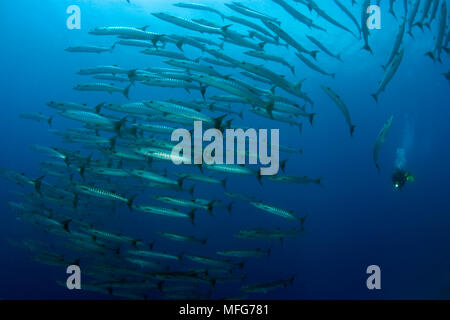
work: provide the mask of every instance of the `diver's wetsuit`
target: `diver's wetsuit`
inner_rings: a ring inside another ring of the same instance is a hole
[[[396,168],[393,173],[392,175],[392,179],[394,188],[398,189],[402,189],[408,179],[409,173],[408,173],[402,169]]]

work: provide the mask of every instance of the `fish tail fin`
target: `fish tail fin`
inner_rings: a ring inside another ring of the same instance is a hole
[[[45,176],[42,176],[38,178],[33,181],[34,184],[34,188],[38,194],[41,194],[41,189],[42,181]]]
[[[351,125],[350,128],[350,135],[353,136],[354,130],[356,126],[355,125]]]
[[[336,56],[336,57],[339,61],[343,62],[341,55],[341,53],[338,53]]]
[[[220,28],[222,31],[222,32],[226,33],[228,29],[228,28],[232,26],[232,24],[228,24],[230,25],[226,25]]]
[[[227,178],[223,178],[225,179],[221,180],[221,184],[224,189],[225,190],[226,190]]]
[[[51,128],[52,124],[52,121],[54,117],[53,115],[49,117],[47,121],[48,124]]]
[[[190,221],[191,221],[192,225],[196,226],[195,225],[195,215],[196,209],[194,209],[188,213]]]
[[[312,113],[308,115],[309,121],[312,127],[313,124],[314,118],[316,114],[317,113]]]
[[[335,79],[336,73],[331,73],[331,77],[334,79]]]
[[[371,94],[371,95],[375,100],[378,104],[378,96],[375,92],[374,94]]]
[[[227,207],[227,210],[228,214],[231,214],[233,203],[234,202],[230,202]]]
[[[366,44],[361,48],[368,51],[373,55],[373,51],[369,45],[367,44]]]
[[[116,41],[111,47],[109,51],[112,52],[114,51],[112,50],[114,50],[117,43]]]
[[[416,23],[415,22],[414,26],[418,26],[423,32],[423,23],[420,21]]]
[[[238,115],[240,118],[241,119],[243,119],[243,111],[244,111],[242,108]]]
[[[215,202],[215,200],[213,200],[209,202],[207,206],[207,210],[209,214],[209,215],[213,216],[213,208],[214,208],[213,206]]]
[[[194,192],[195,185],[192,186],[192,187],[187,190],[190,195],[193,196]]]
[[[202,97],[205,101],[205,96],[207,87],[206,85],[201,85],[200,88],[200,92],[202,96]]]
[[[181,51],[183,52],[183,40],[181,40],[176,43],[176,47]]]
[[[127,75],[128,75],[128,79],[129,79],[131,83],[134,83],[137,72],[137,70],[135,69],[131,70],[130,70]]]
[[[427,52],[426,51],[425,55],[428,56],[435,62],[436,59],[434,53],[431,51]]]
[[[270,256],[272,248],[272,246],[270,246],[267,251],[267,256]]]
[[[289,68],[290,68],[293,75],[295,75],[295,66],[290,65]]]
[[[110,141],[110,150],[114,150],[117,140],[117,136],[115,136],[109,139]]]
[[[415,39],[413,34],[411,30],[410,29],[407,33],[411,36],[412,39]]]
[[[289,159],[284,159],[286,160],[282,160],[280,163],[280,167],[283,172],[285,172],[285,167],[288,160]]]
[[[375,163],[375,165],[379,173],[381,170],[381,169],[378,163]]]
[[[178,187],[181,189],[183,185],[183,183],[186,177],[180,177],[177,181]]]
[[[319,53],[319,52],[318,50],[314,50],[309,53],[313,58],[315,60],[317,60],[317,53]]]
[[[69,226],[69,225],[72,220],[73,219],[69,219],[67,220],[63,222],[62,221],[62,225],[65,231],[69,233],[70,233]]]
[[[264,50],[264,46],[266,45],[266,42],[264,41],[259,43],[258,42],[258,46],[261,51]]]
[[[200,239],[202,240],[200,241],[202,245],[206,245],[207,242],[207,238],[202,238],[204,239]]]
[[[260,171],[257,172],[257,178],[258,182],[262,187],[262,176]]]
[[[129,91],[132,84],[131,83],[124,89],[123,94],[129,101]]]
[[[133,203],[137,195],[134,195],[128,199],[127,204],[128,207],[131,212],[133,209]]]

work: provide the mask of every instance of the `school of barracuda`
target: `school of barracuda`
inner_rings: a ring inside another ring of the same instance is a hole
[[[283,238],[297,238],[304,233],[307,212],[295,212],[258,199],[256,195],[237,193],[227,188],[227,180],[234,176],[254,176],[255,187],[267,180],[281,183],[321,185],[321,179],[304,176],[291,176],[281,173],[275,176],[261,177],[255,169],[238,165],[192,165],[175,171],[170,156],[174,143],[169,139],[173,130],[180,127],[192,129],[194,120],[201,120],[210,127],[222,130],[234,127],[233,122],[237,119],[244,121],[248,112],[261,116],[278,125],[294,125],[302,129],[303,122],[312,125],[317,118],[313,108],[314,102],[302,88],[302,70],[295,70],[293,61],[287,61],[281,52],[292,49],[305,67],[334,79],[337,75],[319,62],[323,54],[341,61],[346,59],[327,45],[326,41],[305,35],[309,42],[296,40],[300,37],[284,29],[281,18],[253,9],[240,2],[223,3],[221,10],[200,4],[180,2],[174,5],[187,11],[182,17],[166,12],[155,12],[148,18],[158,20],[158,24],[171,24],[179,27],[177,34],[164,34],[148,27],[126,26],[99,26],[88,33],[93,37],[109,37],[112,43],[111,47],[91,46],[75,46],[66,48],[66,52],[81,53],[113,52],[120,46],[128,46],[167,64],[167,68],[149,66],[144,69],[125,69],[116,65],[90,66],[77,72],[88,80],[74,86],[74,90],[121,94],[130,100],[134,86],[148,86],[150,91],[161,87],[185,90],[192,95],[192,99],[143,100],[126,103],[102,102],[95,106],[69,101],[51,101],[46,105],[56,112],[48,116],[43,113],[23,113],[20,117],[52,124],[58,116],[76,121],[80,126],[63,130],[48,129],[73,148],[33,145],[34,150],[48,156],[48,160],[41,163],[42,176],[37,178],[7,169],[1,169],[1,176],[21,186],[24,191],[14,193],[22,200],[8,202],[20,221],[29,223],[53,237],[54,241],[10,240],[13,244],[26,249],[34,260],[45,264],[63,267],[73,264],[79,265],[85,278],[81,288],[110,296],[134,299],[208,299],[245,298],[292,285],[295,277],[269,280],[263,283],[246,282],[247,259],[267,259]],[[435,46],[423,54],[440,63],[443,52],[448,54],[450,33],[447,24],[447,2],[440,0],[390,1],[389,12],[397,19],[399,27],[390,57],[386,57],[385,74],[372,95],[377,102],[400,67],[406,48],[407,34],[413,39],[415,31],[421,29],[434,38]],[[216,256],[196,255],[197,249],[209,244],[204,231],[195,227],[196,216],[206,213],[212,216],[233,211],[233,201],[242,201],[267,213],[293,221],[291,230],[250,228],[233,235],[247,243],[244,248],[214,248]],[[336,28],[355,37],[355,45],[373,54],[367,23],[367,7],[382,1],[333,0],[329,5],[336,5],[349,19],[340,23],[312,0],[272,0],[298,23],[323,32],[325,40],[327,29]],[[113,212],[118,209],[121,215],[151,215],[158,219],[180,219],[192,226],[192,234],[181,234],[168,228],[142,239],[103,227],[102,219],[114,219],[98,212]],[[341,111],[352,136],[355,130],[348,106],[332,88],[321,84],[323,90]],[[393,122],[391,116],[380,131],[374,147],[374,162],[378,169],[378,154]],[[197,184],[208,184],[220,191],[214,199],[204,198],[194,190]],[[235,297],[221,295],[221,283],[238,283]],[[298,146],[279,146],[283,156],[298,156],[304,151]],[[264,61],[276,62],[285,67],[287,75],[279,74],[264,66]],[[228,54],[230,48],[240,48],[249,59],[239,60]],[[180,251],[168,252],[163,250],[165,241],[179,243]],[[205,19],[188,19],[190,11],[205,12]],[[186,55],[185,47],[196,48],[197,56]],[[209,95],[210,88],[221,94]],[[143,196],[149,191],[153,192],[151,197]],[[288,75],[298,80],[290,82]],[[448,72],[443,75],[450,80]]]

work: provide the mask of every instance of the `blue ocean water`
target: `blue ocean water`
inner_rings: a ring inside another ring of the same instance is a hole
[[[294,127],[257,117],[248,112],[237,124],[280,129],[280,143],[302,149],[305,154],[290,156],[285,170],[290,175],[322,177],[323,188],[313,185],[289,185],[266,181],[260,186],[254,178],[235,176],[229,178],[229,191],[251,194],[266,202],[292,210],[300,216],[309,213],[302,237],[272,243],[271,256],[249,261],[245,264],[246,282],[256,283],[296,277],[293,286],[264,294],[254,294],[252,298],[286,299],[441,299],[450,297],[450,204],[448,184],[450,174],[449,81],[441,74],[449,71],[449,56],[443,52],[442,63],[434,62],[423,54],[433,48],[438,26],[437,17],[430,30],[414,28],[414,39],[405,34],[405,55],[397,73],[377,103],[371,97],[383,75],[382,66],[389,56],[399,24],[388,12],[388,1],[381,1],[382,29],[371,31],[369,40],[374,54],[360,49],[364,43],[312,14],[302,5],[288,2],[329,31],[309,30],[271,1],[246,1],[247,5],[278,18],[289,34],[309,48],[314,47],[304,36],[311,33],[335,52],[342,52],[343,63],[319,53],[317,62],[325,69],[336,73],[336,79],[325,77],[307,68],[294,54],[295,50],[267,45],[267,52],[283,56],[297,68],[294,77],[286,67],[267,62],[265,66],[295,82],[306,77],[303,89],[315,102],[313,110],[317,115],[313,127],[305,121],[302,134]],[[221,23],[220,18],[205,13],[170,6],[176,1],[79,1],[54,0],[39,1],[2,1],[0,21],[3,36],[0,54],[3,115],[0,120],[1,167],[22,172],[31,177],[40,177],[39,163],[48,158],[28,148],[32,144],[69,147],[48,131],[48,125],[18,118],[21,112],[55,112],[44,105],[51,100],[68,100],[94,106],[103,101],[125,103],[124,96],[73,91],[74,85],[88,81],[75,73],[81,68],[116,64],[129,69],[165,65],[160,58],[142,55],[137,48],[117,47],[113,53],[81,54],[64,52],[65,47],[85,44],[110,46],[114,40],[109,37],[94,37],[87,32],[98,26],[148,26],[149,32],[194,34],[155,18],[150,13],[162,11],[190,18],[206,18]],[[10,245],[7,240],[34,239],[47,242],[51,237],[18,220],[6,202],[17,198],[9,192],[21,188],[1,179],[0,251],[0,299],[103,299],[109,297],[85,291],[70,291],[55,283],[66,279],[66,268],[43,265],[33,261],[25,250]],[[208,236],[208,247],[193,250],[196,254],[212,255],[219,249],[270,247],[268,243],[234,238],[232,234],[247,228],[295,227],[292,222],[265,213],[236,200],[231,215],[219,210],[213,218],[199,213],[195,225],[123,210],[111,216],[101,213],[101,223],[113,230],[157,242],[154,232],[173,227],[176,231]],[[196,91],[189,96],[184,90],[149,87],[137,84],[130,91],[131,101],[174,98],[183,99],[202,98]],[[398,148],[405,148],[405,168],[414,174],[416,181],[407,184],[401,192],[393,190],[391,180]],[[340,111],[319,86],[328,85],[345,100],[356,128],[352,138]],[[381,173],[376,170],[372,157],[376,137],[383,124],[393,114],[394,119],[391,131],[380,153]],[[67,7],[76,4],[82,9],[81,30],[67,30]],[[366,269],[370,264],[381,267],[381,290],[368,290]],[[352,22],[329,0],[316,1],[329,14],[353,30]],[[224,199],[222,188],[197,185],[195,196]],[[239,284],[226,284],[217,289],[217,298],[239,294]],[[199,1],[229,14],[235,14],[218,1]],[[242,48],[225,43],[225,53],[241,57]],[[55,116],[53,128],[74,127],[73,123]],[[350,1],[342,1],[359,20],[361,1],[351,8]],[[179,251],[179,246],[169,242],[158,245],[160,250]],[[400,18],[403,14],[402,1],[396,1],[396,10]],[[188,48],[185,55],[200,56],[200,51]],[[236,30],[245,32],[245,28],[238,26]]]

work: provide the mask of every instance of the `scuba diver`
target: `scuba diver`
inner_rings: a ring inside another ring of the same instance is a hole
[[[400,168],[395,168],[393,173],[392,176],[393,185],[396,190],[402,190],[402,189],[407,181],[411,181],[410,182],[414,181],[414,176],[410,173]]]

